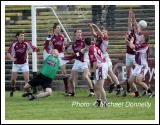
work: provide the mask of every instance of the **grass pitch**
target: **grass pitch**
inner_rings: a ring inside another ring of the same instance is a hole
[[[98,107],[100,108],[95,107],[94,103],[95,101],[95,97],[87,97],[88,93],[87,90],[85,90],[77,89],[75,97],[66,97],[64,96],[62,91],[57,91],[53,92],[52,96],[45,98],[41,98],[36,100],[30,101],[29,102],[27,98],[22,97],[22,92],[18,91],[15,92],[13,97],[9,97],[9,92],[5,92],[5,119],[8,120],[154,120],[155,118],[155,98],[142,97],[140,98],[135,98],[131,95],[126,96],[128,97],[117,96],[113,93],[109,94],[107,91],[107,97],[109,104],[107,108],[103,107]]]

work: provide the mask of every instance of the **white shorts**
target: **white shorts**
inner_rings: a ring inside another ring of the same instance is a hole
[[[110,58],[108,53],[105,53],[104,56],[107,62],[108,66],[108,67],[112,66],[112,62]]]
[[[144,74],[144,77],[148,71],[148,66],[140,65],[136,64],[134,69],[132,73],[132,75],[136,76],[140,74]]]
[[[90,68],[90,62],[89,58],[88,51],[84,54],[84,62],[88,62],[87,63]]]
[[[29,64],[27,63],[23,64],[12,64],[12,72],[29,72]]]
[[[130,54],[126,53],[126,66],[130,66],[135,64],[135,55]]]
[[[86,62],[82,62],[78,60],[75,60],[74,64],[73,65],[72,70],[75,70],[79,72],[83,72],[84,69],[88,69],[88,63]]]
[[[64,53],[62,52],[63,53],[59,53],[60,66],[61,66],[69,62],[68,60],[63,60],[62,58],[64,57]]]
[[[103,64],[99,67],[97,67],[96,72],[96,80],[105,79],[107,78],[108,72],[108,63],[101,63]]]

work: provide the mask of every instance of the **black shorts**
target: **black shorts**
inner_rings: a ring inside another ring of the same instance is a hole
[[[40,73],[40,75],[39,73],[36,77],[29,81],[29,84],[33,87],[35,87],[40,85],[44,88],[42,89],[51,88],[52,88],[52,79],[47,77]]]

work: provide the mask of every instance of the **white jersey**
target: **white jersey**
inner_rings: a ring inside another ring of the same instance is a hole
[[[104,54],[107,53],[108,44],[108,40],[103,40],[100,46],[100,48]]]
[[[89,66],[90,64],[89,55],[88,51],[84,53],[84,62],[87,62]]]
[[[101,45],[100,43],[100,48],[104,56],[107,61],[109,67],[113,65],[112,64],[111,60],[107,51],[108,47],[108,41],[109,43],[108,39],[103,39]]]
[[[147,74],[148,68],[148,51],[149,49],[148,44],[144,43],[142,44],[137,44],[135,45],[136,47],[135,61],[136,61],[135,67],[132,74],[135,76],[140,75],[138,74],[143,74],[145,77],[146,72]]]
[[[135,33],[136,38],[136,42],[134,43],[139,44],[140,42],[141,40],[142,42],[142,36],[144,36],[140,33],[135,32],[137,33]]]
[[[140,65],[143,65],[148,66],[148,60],[147,62],[148,54],[148,46],[144,47],[146,48],[142,48],[136,51],[135,58],[136,63]]]

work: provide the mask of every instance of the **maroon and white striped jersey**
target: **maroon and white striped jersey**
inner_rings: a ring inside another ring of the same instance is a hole
[[[135,59],[136,63],[140,65],[144,65],[148,66],[148,61],[149,51],[149,47],[147,43],[141,43],[139,44],[135,44],[135,51],[136,49]]]
[[[99,68],[102,64],[103,63],[107,62],[106,61],[106,60],[102,52],[99,48],[100,47],[95,46],[97,45],[92,44],[91,46],[90,44],[89,51],[89,57],[91,65],[93,65],[94,62],[97,62],[97,65]]]
[[[81,49],[85,48],[85,44],[83,39],[78,39],[80,40],[76,40],[72,45],[72,48],[75,54],[78,53],[78,56],[76,56],[76,59],[81,61],[84,62],[84,55],[85,54],[81,53]]]
[[[38,49],[36,47],[32,45],[31,41],[25,41],[25,40],[21,42],[17,40],[15,41],[13,41],[8,50],[9,53],[15,58],[16,58],[16,62],[15,60],[14,64],[21,64],[28,63],[28,50],[35,51]]]

